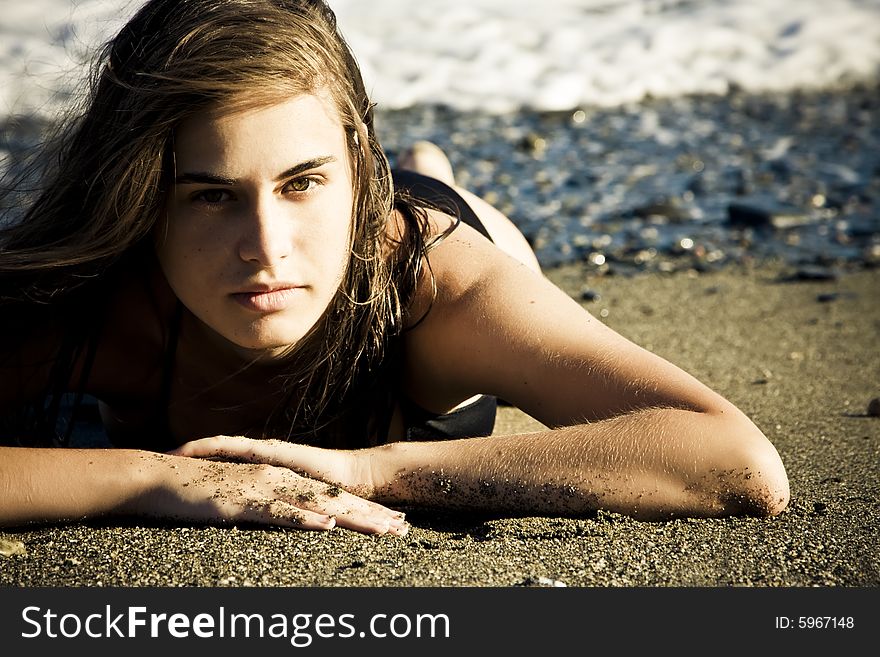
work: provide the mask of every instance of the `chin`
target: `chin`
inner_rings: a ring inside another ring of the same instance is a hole
[[[292,350],[303,338],[308,331],[267,331],[251,332],[249,336],[240,334],[228,339],[239,348],[258,356],[277,357]]]
[[[238,352],[244,357],[249,360],[264,361],[277,360],[285,356],[294,348],[295,344],[279,344],[274,342],[264,343],[248,341],[244,342],[238,341],[233,341],[234,350]]]

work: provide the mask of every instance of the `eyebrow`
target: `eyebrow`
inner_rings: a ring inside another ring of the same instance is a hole
[[[207,184],[229,186],[235,185],[238,181],[237,179],[213,173],[205,172],[189,172],[178,175],[175,179],[175,183],[179,185],[194,184]],[[297,164],[287,169],[274,178],[275,182],[298,175],[304,172],[317,168],[326,164],[337,160],[336,156],[328,155],[311,159]]]

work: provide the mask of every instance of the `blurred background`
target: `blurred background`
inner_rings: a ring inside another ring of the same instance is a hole
[[[715,268],[728,263],[780,258],[802,267],[875,266],[880,260],[877,199],[880,168],[877,87],[880,64],[880,0],[419,0],[330,0],[377,104],[379,134],[391,156],[416,139],[431,139],[448,151],[460,182],[497,205],[523,229],[545,266],[583,260],[601,274]],[[142,4],[142,0],[30,0],[25,3],[5,2],[0,17],[0,151],[7,169],[76,94],[91,53]]]

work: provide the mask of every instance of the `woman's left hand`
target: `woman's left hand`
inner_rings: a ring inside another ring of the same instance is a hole
[[[220,458],[243,462],[267,464],[291,469],[298,474],[339,486],[347,491],[365,499],[371,499],[376,494],[367,450],[331,450],[277,440],[259,440],[238,436],[216,436],[187,442],[169,453],[174,455],[200,458]]]

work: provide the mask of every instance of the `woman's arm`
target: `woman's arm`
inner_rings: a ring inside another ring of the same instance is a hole
[[[440,293],[432,313],[408,337],[406,388],[418,404],[432,411],[446,411],[475,393],[490,393],[508,401],[552,429],[548,432],[450,443],[388,445],[378,460],[377,492],[381,500],[423,499],[435,495],[437,482],[450,481],[481,506],[568,513],[576,509],[602,508],[647,518],[677,515],[699,516],[744,513],[764,515],[779,513],[787,505],[789,494],[786,472],[774,447],[740,410],[678,367],[630,342],[597,320],[550,281],[507,256],[465,225],[430,254]],[[485,497],[494,485],[499,496],[495,503]]]
[[[600,508],[647,520],[677,517],[701,517],[731,515],[772,515],[781,511],[788,502],[788,484],[776,474],[779,464],[774,455],[768,451],[766,463],[755,457],[764,447],[762,434],[738,418],[671,408],[655,408],[636,411],[611,419],[535,433],[429,443],[393,443],[371,453],[375,500],[394,505],[410,504],[553,515],[580,515]]]
[[[405,388],[418,404],[436,413],[448,411],[475,394],[493,394],[517,406],[551,429],[530,434],[422,443],[395,443],[364,450],[337,452],[275,442],[256,444],[245,439],[208,439],[186,445],[176,453],[197,456],[220,454],[288,467],[359,492],[366,497],[394,505],[425,505],[518,513],[575,515],[601,508],[647,519],[738,514],[773,515],[783,511],[790,497],[785,470],[774,447],[740,410],[679,368],[623,338],[590,315],[556,286],[501,252],[467,226],[461,226],[430,255],[440,294],[426,319],[407,335]]]
[[[132,516],[202,524],[253,523],[312,529],[329,529],[336,525],[367,533],[405,533],[407,528],[402,514],[325,483],[301,476],[288,468],[190,459],[139,450],[0,447],[0,526],[67,521],[110,516]],[[15,415],[24,404],[37,403],[49,383],[63,334],[61,326],[43,326],[41,331],[29,335],[14,351],[8,343],[0,363],[0,416]],[[134,378],[129,362],[124,372],[118,368],[116,354],[102,356],[113,363],[113,368],[94,368],[83,392],[99,396],[102,389],[115,390]],[[83,389],[83,356],[73,364],[68,389]],[[125,317],[138,317],[141,326],[150,319],[142,317],[133,294],[124,295],[131,306]],[[127,381],[119,380],[119,372],[127,376]]]
[[[176,450],[177,454],[199,457],[220,456],[287,467],[356,492],[388,506],[421,506],[518,514],[578,516],[603,508],[645,520],[733,515],[769,516],[782,512],[788,501],[788,484],[776,454],[759,431],[740,414],[707,413],[671,408],[650,408],[595,422],[531,433],[431,442],[399,442],[373,448],[349,451],[328,450],[278,441],[257,441],[241,437],[218,437],[193,441]]]
[[[39,522],[75,521],[105,516],[132,516],[211,524],[255,523],[309,529],[329,529],[336,525],[363,532],[404,534],[407,528],[401,513],[358,497],[326,483],[303,477],[289,469],[260,464],[245,464],[192,459],[137,450],[33,448],[0,447],[0,526],[13,526]]]

